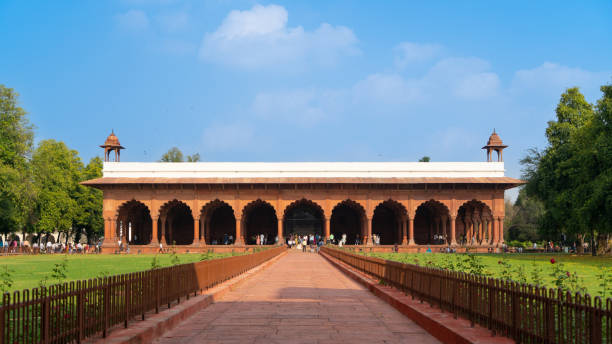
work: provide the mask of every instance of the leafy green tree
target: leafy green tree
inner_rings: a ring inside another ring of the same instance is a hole
[[[596,239],[602,239],[607,244],[609,235],[612,230],[612,114],[612,85],[602,86],[603,96],[598,102],[595,108],[587,102],[577,88],[570,88],[562,96],[556,110],[557,120],[549,122],[546,134],[548,145],[542,152],[534,149],[521,161],[524,167],[524,177],[528,182],[526,186],[527,194],[540,200],[544,207],[541,223],[542,233],[549,238],[559,239],[561,233],[578,236],[588,235],[591,240],[591,245],[595,247]]]
[[[172,147],[172,148],[162,155],[161,162],[196,162],[200,161],[200,154],[196,153],[192,155],[186,155],[186,161],[183,154],[180,149],[176,147]]]
[[[25,110],[18,105],[18,94],[12,89],[0,84],[0,233],[5,234],[19,230],[25,230],[31,219],[31,212],[36,192],[35,188],[31,181],[30,171],[28,167],[28,161],[31,154],[33,142],[33,129],[27,118]]]
[[[419,158],[419,162],[430,162],[430,157],[428,156],[423,156],[420,160]]]
[[[176,147],[172,147],[172,148],[162,155],[161,162],[182,162],[184,161],[184,157],[182,152]]]
[[[539,229],[544,211],[544,207],[542,203],[535,198],[528,196],[524,188],[519,191],[519,195],[513,205],[511,205],[511,212],[506,211],[506,219],[510,219],[510,222],[506,224],[504,228],[507,228],[508,238],[509,241],[517,240],[520,241],[530,241],[532,242],[540,240]],[[510,212],[510,217],[508,216]]]
[[[187,162],[199,162],[200,160],[200,155],[199,153],[195,153],[195,154],[187,156]]]
[[[85,231],[89,243],[93,243],[96,238],[103,234],[104,223],[102,215],[103,203],[103,198],[102,191],[94,188],[81,185],[77,185],[74,197],[78,206],[73,225],[73,227]],[[80,181],[102,177],[102,161],[98,156],[91,159],[82,171]],[[79,239],[77,234],[77,240]]]
[[[542,227],[546,236],[557,240],[561,232],[580,232],[584,231],[572,215],[572,204],[567,197],[572,191],[571,175],[562,165],[572,156],[571,137],[593,117],[593,109],[577,88],[570,88],[562,95],[556,110],[557,121],[549,121],[546,135],[549,145],[543,152],[532,150],[528,156],[520,162],[525,166],[524,175],[528,182],[526,186],[527,194],[538,198],[543,202],[546,209],[542,223]]]
[[[71,232],[79,211],[79,206],[76,199],[76,191],[81,186],[77,183],[81,180],[82,163],[76,151],[68,148],[64,143],[53,140],[45,140],[40,142],[32,157],[33,178],[39,190],[36,205],[37,216],[38,220],[35,227],[38,233],[48,233],[56,231],[63,232],[67,235]]]

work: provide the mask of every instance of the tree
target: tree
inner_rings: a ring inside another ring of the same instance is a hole
[[[563,235],[590,236],[592,246],[595,246],[595,239],[602,234],[608,235],[611,231],[612,190],[612,135],[610,110],[612,106],[612,86],[602,86],[603,97],[599,100],[596,108],[587,102],[577,88],[570,88],[562,96],[556,110],[557,120],[549,122],[546,134],[548,145],[544,151],[532,149],[522,161],[524,177],[527,181],[526,190],[528,195],[536,198],[542,202],[544,210],[541,222],[542,233],[548,237],[558,239]]]
[[[528,196],[524,188],[519,191],[517,199],[511,208],[510,212],[506,211],[506,219],[509,219],[509,223],[504,223],[508,233],[508,240],[530,241],[534,242],[540,240],[539,229],[544,211],[544,207],[542,203],[533,197]]]
[[[200,157],[199,153],[195,153],[195,154],[187,156],[187,161],[190,162],[198,162],[200,161]]]
[[[77,192],[83,166],[77,152],[68,148],[64,143],[53,140],[45,140],[40,142],[32,157],[32,167],[34,181],[37,185],[39,190],[36,205],[36,211],[38,220],[35,226],[37,233],[48,233],[56,231],[62,232],[69,236],[78,214]]]
[[[102,216],[103,202],[103,196],[102,191],[91,187],[87,187],[79,184],[76,188],[75,197],[78,206],[73,225],[74,228],[79,228],[79,233],[83,229],[87,235],[88,243],[92,243],[98,237],[103,235],[104,221]],[[102,161],[99,157],[95,157],[86,165],[81,174],[81,181],[102,177]],[[76,238],[78,241],[79,234]]]
[[[572,192],[567,194],[567,198],[574,204],[574,215],[576,219],[590,236],[592,247],[598,247],[603,253],[608,251],[609,236],[612,231],[612,85],[601,86],[603,96],[598,101],[594,115],[572,138],[571,155],[563,164],[563,168],[567,169],[573,183]]]
[[[182,152],[176,147],[172,147],[172,148],[162,155],[161,162],[182,162],[184,161],[184,157]]]
[[[172,147],[172,148],[162,155],[161,162],[183,162],[185,161],[183,153],[176,147]],[[188,162],[196,162],[200,161],[200,157],[199,153],[196,153],[192,155],[187,155],[186,160]]]
[[[32,183],[28,163],[33,143],[33,129],[27,118],[25,110],[18,106],[18,94],[11,89],[0,84],[0,232],[5,234],[13,231],[26,229],[31,216],[32,203],[35,196],[35,189]]]
[[[428,156],[423,156],[420,160],[419,158],[419,162],[430,162],[430,157]]]

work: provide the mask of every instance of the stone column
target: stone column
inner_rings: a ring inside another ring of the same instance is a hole
[[[238,217],[236,217],[236,232],[234,245],[244,245],[244,243],[242,235],[242,219]]]
[[[282,218],[279,218],[278,220],[277,233],[278,239],[278,243],[276,244],[280,244],[284,243],[283,232],[283,222]]]
[[[402,225],[402,239],[401,244],[403,245],[407,245],[408,243],[407,235],[408,237],[407,230],[408,225],[407,223],[408,219],[409,218],[405,217],[401,219]]]
[[[329,240],[330,236],[330,217],[326,217],[324,221],[324,230],[325,242],[327,242]]]
[[[372,239],[372,218],[366,218],[368,217],[365,218],[366,222],[366,236],[364,239],[364,244],[370,246],[374,245],[373,244]]]
[[[207,245],[207,242],[205,234],[206,226],[205,227],[206,222],[205,217],[200,217],[200,228],[199,239],[201,244],[203,245]]]
[[[104,238],[107,239],[111,239],[112,237],[112,219],[110,218],[105,218],[104,221]]]
[[[408,245],[415,245],[414,236],[414,217],[410,217],[408,220],[409,228],[409,240]]]
[[[165,216],[161,216],[161,235],[159,241],[159,242],[163,244],[167,244],[166,240],[165,242],[166,223],[166,218]]]
[[[198,217],[194,217],[194,237],[192,245],[199,245],[199,230],[200,218]]]
[[[499,241],[500,245],[504,243],[504,233],[503,229],[504,223],[504,217],[499,217]]]
[[[158,244],[158,218],[156,217],[155,216],[152,220],[152,229],[151,244],[154,245]]]
[[[455,224],[456,220],[456,216],[450,216],[450,224],[451,228],[450,241],[450,245],[455,246],[457,246],[456,237],[456,228]]]
[[[491,245],[493,244],[492,235],[491,226],[491,222],[489,218],[486,218],[487,235],[487,242],[490,246]]]
[[[492,221],[492,245],[493,245],[497,246],[499,243],[499,236],[497,223],[497,219],[494,217],[493,216],[491,223]]]

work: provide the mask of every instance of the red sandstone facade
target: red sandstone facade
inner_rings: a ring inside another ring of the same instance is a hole
[[[101,189],[104,193],[103,215],[105,224],[105,251],[116,250],[119,240],[136,246],[143,251],[156,251],[160,242],[165,246],[174,244],[181,250],[196,251],[218,247],[230,236],[234,237],[233,248],[254,244],[256,235],[265,234],[268,245],[283,241],[291,233],[317,232],[326,238],[332,234],[337,238],[346,233],[348,244],[360,243],[367,246],[373,245],[373,235],[380,237],[380,245],[399,245],[401,250],[413,250],[426,245],[446,245],[475,248],[482,250],[498,247],[503,243],[504,191],[523,182],[509,177],[480,178],[251,178],[112,178],[106,177],[83,183]]]

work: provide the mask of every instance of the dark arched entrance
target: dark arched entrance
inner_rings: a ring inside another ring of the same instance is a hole
[[[272,205],[262,200],[258,200],[253,202],[252,202],[244,208],[243,215],[245,239],[245,243],[248,244],[253,245],[257,243],[257,236],[263,234],[264,236],[264,240],[263,245],[274,244],[278,231],[277,232],[278,222],[276,213]]]
[[[362,235],[363,221],[365,214],[363,207],[357,203],[351,200],[347,200],[340,203],[334,207],[330,220],[330,233],[333,234],[336,242],[341,239],[343,234],[346,234],[347,238],[346,244],[351,245],[355,244],[358,238],[360,243],[363,239]]]
[[[477,200],[473,200],[465,203],[459,208],[456,223],[457,240],[460,244],[472,246],[477,245],[487,245],[493,243],[492,224],[492,213],[489,207],[485,204]]]
[[[450,237],[448,232],[450,228],[448,208],[440,202],[434,200],[430,200],[421,204],[417,209],[414,221],[414,240],[416,244],[424,245],[427,244],[443,244],[447,243]]]
[[[160,231],[165,228],[164,236],[165,240],[168,245],[186,245],[194,243],[194,220],[190,208],[185,203],[175,200],[174,200],[167,203],[162,207],[160,221]],[[165,220],[165,224],[161,222]]]
[[[389,200],[380,204],[375,208],[372,220],[372,235],[380,235],[380,245],[389,245],[400,244],[402,240],[402,221],[406,213],[405,208],[400,204],[394,201]]]
[[[117,238],[121,235],[129,244],[137,245],[150,244],[152,237],[152,221],[148,207],[142,203],[134,200],[127,202],[120,206],[117,221]]]
[[[315,203],[311,201],[303,199],[290,204],[285,211],[283,225],[283,236],[287,237],[295,234],[303,236],[303,235],[316,234],[323,235],[323,224],[324,218],[322,208]]]
[[[202,210],[203,226],[203,233],[207,244],[213,245],[232,244],[236,241],[236,221],[233,209],[229,204],[218,200],[216,200],[206,205]]]

